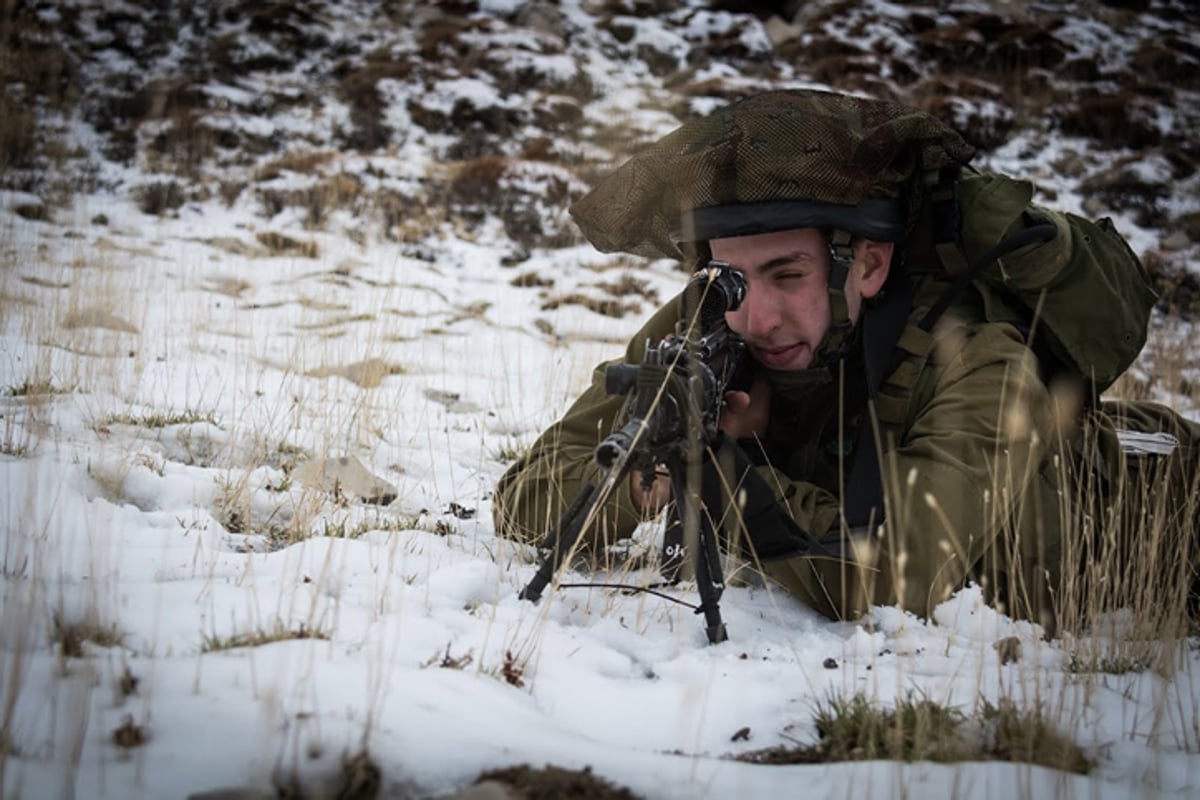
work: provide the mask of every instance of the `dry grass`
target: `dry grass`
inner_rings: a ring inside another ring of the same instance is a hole
[[[813,745],[783,746],[742,754],[734,759],[759,764],[804,764],[880,760],[952,762],[963,761],[1001,761],[1033,764],[1087,775],[1095,763],[1067,736],[1039,709],[1023,710],[1008,700],[995,705],[985,701],[972,715],[911,694],[889,708],[875,703],[861,693],[848,698],[832,698],[818,705],[814,720],[818,740]]]
[[[121,647],[127,635],[114,624],[104,625],[93,619],[68,620],[56,613],[53,618],[53,637],[61,658],[83,658],[88,654],[85,645],[90,644],[102,648]]]
[[[550,765],[534,767],[527,764],[485,771],[477,780],[475,786],[463,792],[464,796],[483,797],[558,798],[574,798],[578,800],[638,800],[639,796],[628,789],[614,784],[602,777],[593,774],[591,767],[585,767],[581,770],[567,769]]]
[[[1189,462],[1145,457],[1126,458],[1125,468],[1102,485],[1094,472],[1074,469],[1069,485],[1071,497],[1104,497],[1101,502],[1064,509],[1063,581],[1057,613],[1062,634],[1070,637],[1074,650],[1072,669],[1084,672],[1117,672],[1150,669],[1167,676],[1174,674],[1200,608],[1188,597],[1197,589],[1200,544],[1196,536],[1200,520],[1200,456],[1193,452]],[[1109,393],[1114,397],[1140,401],[1163,396],[1176,398],[1180,408],[1200,409],[1200,392],[1185,327],[1168,326],[1153,335],[1140,361],[1152,365],[1147,379],[1139,372],[1126,373]],[[1084,428],[1084,452],[1108,442],[1107,435],[1097,426]]]
[[[330,797],[339,800],[373,800],[381,796],[384,778],[383,773],[375,759],[365,748],[353,753],[343,753],[336,771],[331,774],[322,776],[303,776],[296,770],[277,770],[271,779],[275,797],[299,800],[323,800]],[[308,748],[308,758],[319,758],[323,747],[313,742]]]
[[[256,630],[225,636],[214,634],[205,635],[201,645],[201,653],[209,653],[244,648],[251,648],[282,641],[315,639],[328,641],[331,635],[326,631],[303,624],[289,628],[278,622],[272,628]]]
[[[156,216],[161,216],[177,210],[183,205],[186,199],[183,188],[178,181],[157,181],[133,187],[132,193],[140,209],[146,214]]]
[[[303,188],[278,189],[269,185],[256,188],[256,195],[262,207],[262,214],[269,219],[290,207],[298,207],[306,212],[305,227],[310,230],[319,230],[325,228],[332,212],[341,209],[357,214],[361,213],[366,202],[362,181],[359,177],[348,174],[337,174],[326,177],[318,177]]]
[[[73,389],[58,387],[49,380],[33,380],[27,379],[22,383],[6,387],[3,391],[3,396],[34,398],[71,393]]]
[[[265,247],[274,256],[292,256],[313,259],[319,258],[319,247],[314,241],[303,241],[276,231],[262,231],[256,234],[257,241]]]
[[[1058,614],[1060,633],[1071,640],[1074,651],[1074,670],[1108,672],[1145,667],[1172,676],[1189,633],[1189,601],[1197,555],[1194,521],[1200,517],[1200,477],[1171,477],[1162,465],[1137,465],[1109,492],[1107,506],[1071,520],[1063,551],[1064,571]],[[1097,491],[1092,477],[1076,477],[1080,491]],[[1184,487],[1172,494],[1167,485],[1171,480]]]
[[[563,295],[550,298],[542,302],[539,308],[543,311],[551,311],[559,309],[565,306],[575,305],[580,306],[600,315],[615,318],[621,318],[631,313],[636,313],[642,311],[642,305],[636,301],[632,302],[609,297],[601,298],[585,294],[581,292],[572,292]]]
[[[101,430],[117,425],[121,425],[151,429],[155,429],[178,425],[185,425],[201,423],[209,424],[220,427],[220,423],[217,417],[211,412],[204,412],[188,409],[182,411],[150,412],[142,414],[113,414],[105,417],[96,423],[96,429]]]
[[[115,745],[123,749],[127,750],[139,747],[146,743],[149,737],[145,726],[136,723],[132,715],[126,714],[123,719],[121,725],[112,731],[110,738]]]
[[[469,650],[461,655],[455,656],[451,654],[451,646],[448,642],[444,652],[436,653],[421,665],[423,669],[432,666],[437,666],[438,668],[460,670],[464,669],[474,661],[473,653]]]

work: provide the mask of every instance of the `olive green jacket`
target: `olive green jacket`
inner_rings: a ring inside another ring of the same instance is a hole
[[[888,510],[886,527],[859,543],[857,560],[867,568],[850,568],[838,562],[797,559],[765,564],[766,571],[815,608],[834,616],[853,615],[872,603],[899,603],[923,614],[980,569],[1002,530],[1014,522],[1040,542],[1053,545],[1057,535],[1047,516],[1026,508],[1039,502],[1031,491],[1048,461],[1048,444],[1052,439],[1048,393],[1038,376],[1036,360],[1013,326],[982,322],[944,326],[922,380],[927,397],[910,414],[911,421],[885,451]],[[847,428],[866,419],[848,403],[838,403],[838,382],[807,392],[790,392],[779,386],[774,393],[770,429],[762,445],[770,461],[759,469],[802,529],[816,538],[840,532],[839,488],[851,464],[855,430],[838,427],[839,406],[852,417]],[[610,430],[625,398],[608,396],[603,387],[604,363],[596,369],[592,385],[501,479],[494,500],[497,528],[503,535],[529,542],[540,541],[584,483],[599,477],[591,456],[596,445]],[[628,537],[643,517],[631,503],[628,487],[622,487],[590,532],[592,542]],[[641,363],[646,341],[659,341],[677,321],[674,302],[660,310],[630,341],[624,362]]]
[[[761,564],[763,571],[812,607],[833,618],[852,618],[871,606],[896,604],[924,616],[967,581],[976,581],[1005,612],[1054,625],[1063,560],[1095,557],[1095,552],[1063,538],[1111,512],[1112,485],[1120,484],[1124,465],[1113,429],[1115,422],[1146,430],[1170,430],[1180,435],[1190,467],[1177,498],[1195,494],[1198,427],[1148,403],[1109,407],[1080,419],[1078,399],[1050,391],[1039,376],[1038,361],[1016,326],[983,320],[982,298],[969,290],[936,329],[932,354],[920,367],[902,426],[882,433],[886,520],[875,532],[853,534],[854,563],[801,557]],[[771,423],[762,445],[769,462],[757,468],[802,529],[817,539],[845,535],[839,499],[852,462],[858,427],[869,419],[852,400],[857,385],[851,359],[839,381],[803,392],[773,383]],[[599,478],[592,451],[612,429],[625,398],[606,395],[603,364],[596,368],[591,386],[500,480],[494,499],[495,526],[502,535],[531,543],[542,540],[584,483]],[[628,486],[622,486],[585,535],[593,546],[628,537],[644,517],[631,503]],[[633,336],[623,360],[640,364],[647,341],[659,341],[676,324],[676,303],[668,303]],[[917,283],[915,306],[925,308],[943,284]],[[1078,502],[1081,494],[1109,499],[1101,507]]]

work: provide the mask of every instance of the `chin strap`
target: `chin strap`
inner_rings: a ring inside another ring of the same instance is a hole
[[[831,327],[818,348],[816,366],[831,368],[846,357],[851,345],[853,323],[850,317],[845,291],[845,287],[854,258],[851,232],[836,228],[829,231],[827,236],[830,259],[828,287],[831,309]]]

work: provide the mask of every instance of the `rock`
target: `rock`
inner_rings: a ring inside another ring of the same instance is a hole
[[[567,31],[562,10],[556,4],[542,0],[536,0],[532,2],[520,4],[514,21],[519,26],[533,29],[545,34],[561,39],[565,38]]]
[[[379,386],[384,378],[391,375],[403,374],[404,368],[390,364],[378,358],[370,358],[362,361],[331,367],[322,367],[305,373],[311,377],[324,377],[335,376],[344,378],[364,388],[374,388]]]
[[[395,500],[398,491],[394,485],[372,473],[357,457],[350,456],[311,459],[297,469],[295,475],[302,485],[315,490],[352,496],[366,503],[385,505]]]
[[[20,203],[13,205],[13,210],[18,216],[31,221],[46,221],[49,217],[49,213],[46,205],[39,200],[38,202]]]
[[[1181,215],[1174,220],[1174,226],[1187,235],[1190,241],[1195,242],[1200,242],[1200,211],[1195,211]]]
[[[505,784],[494,780],[484,780],[445,797],[441,800],[520,800],[525,795],[519,794]]]
[[[1161,249],[1168,251],[1178,251],[1190,247],[1191,241],[1187,233],[1181,230],[1177,230],[1165,237],[1160,242]]]
[[[273,800],[277,795],[273,793],[269,793],[254,789],[242,788],[224,788],[189,794],[186,800]]]
[[[782,44],[798,39],[802,35],[803,31],[800,27],[789,23],[777,15],[772,15],[763,25],[764,31],[773,48],[777,48]]]
[[[444,406],[449,413],[473,413],[480,410],[479,406],[468,400],[463,400],[459,393],[427,388],[424,392],[426,399]]]

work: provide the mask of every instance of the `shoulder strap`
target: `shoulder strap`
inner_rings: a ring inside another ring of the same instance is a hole
[[[1058,232],[1053,224],[1034,225],[1002,239],[981,255],[975,262],[968,265],[961,246],[957,172],[941,171],[931,194],[935,251],[953,280],[916,324],[908,324],[912,308],[912,284],[903,271],[883,302],[863,315],[863,346],[868,398],[867,419],[862,421],[853,465],[843,494],[843,518],[848,529],[878,526],[885,518],[880,464],[884,436],[897,436],[906,419],[913,389],[932,348],[934,325],[959,296],[993,262],[1033,242],[1049,242]]]
[[[879,420],[880,391],[888,377],[894,373],[906,355],[900,344],[909,328],[908,319],[911,313],[913,293],[911,279],[901,270],[889,284],[886,294],[880,302],[865,310],[862,317],[862,342],[867,395],[867,418],[861,422],[854,460],[843,494],[842,511],[845,524],[850,529],[869,527],[879,524],[883,520],[882,487],[879,464],[881,451],[877,446],[880,436],[876,436],[876,424]]]

